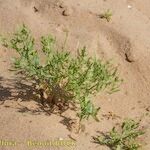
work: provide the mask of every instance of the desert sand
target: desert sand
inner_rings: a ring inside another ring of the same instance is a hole
[[[150,0],[60,0],[0,0],[0,34],[7,36],[16,30],[16,28],[24,23],[30,28],[38,43],[40,36],[50,34],[54,35],[60,45],[63,43],[67,31],[68,33],[68,38],[66,47],[74,54],[77,48],[81,48],[86,45],[89,54],[100,58],[106,60],[112,59],[114,64],[118,66],[119,74],[124,80],[120,88],[120,91],[111,95],[102,92],[93,100],[96,105],[101,107],[101,110],[98,116],[100,118],[100,122],[96,122],[92,119],[85,121],[85,131],[76,136],[76,146],[68,148],[69,147],[31,147],[35,150],[44,149],[42,150],[51,149],[53,150],[58,149],[63,150],[67,149],[82,150],[107,150],[107,147],[98,145],[92,142],[92,136],[97,135],[97,131],[109,131],[112,127],[126,118],[133,118],[137,119],[142,117],[141,126],[146,129],[146,134],[139,139],[143,145],[142,150],[150,150],[150,62],[150,8],[149,10]],[[27,141],[32,140],[43,141],[57,139],[69,139],[70,132],[65,123],[65,116],[72,118],[71,113],[65,112],[64,117],[53,114],[50,116],[41,110],[32,96],[32,90],[30,84],[24,83],[14,72],[10,71],[12,61],[10,60],[16,55],[14,50],[5,48],[0,45],[0,120],[0,140],[8,140],[17,142],[17,146],[0,146],[0,150],[28,150],[32,148],[27,146]],[[113,15],[110,21],[100,18],[100,15],[108,9],[111,9]],[[40,49],[38,45],[36,49]],[[113,116],[119,116],[114,118]]]

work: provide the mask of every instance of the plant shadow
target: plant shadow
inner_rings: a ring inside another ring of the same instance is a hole
[[[28,83],[28,82],[24,77],[20,77],[11,79],[6,79],[2,77],[0,77],[0,105],[6,104],[5,103],[5,102],[9,103],[13,101],[14,102],[18,105],[17,106],[5,105],[3,106],[8,108],[11,107],[17,109],[18,112],[23,113],[28,113],[36,115],[38,114],[45,113],[46,115],[50,115],[49,111],[45,109],[46,107],[41,104],[41,98],[36,94],[40,92],[35,89],[36,84],[34,83]],[[26,106],[26,103],[24,102],[36,102],[32,105],[36,108],[33,109],[30,109],[30,107]]]
[[[1,76],[0,78],[0,104],[3,104],[6,99],[10,99],[11,97],[11,88],[9,87],[4,87],[1,82],[2,80],[3,82],[3,78]]]
[[[110,138],[108,134],[110,133],[107,132],[105,133],[101,131],[97,131],[96,130],[97,134],[96,136],[92,136],[92,138],[91,142],[96,144],[99,145],[106,147],[107,147],[111,150],[114,150],[113,145],[109,144],[111,145],[108,144],[105,144],[101,141],[104,141],[101,139],[105,139],[110,140]]]
[[[65,110],[61,110],[61,112],[53,111],[51,107],[48,103],[43,105],[42,102],[42,101],[38,94],[39,92],[36,88],[36,83],[33,82],[29,80],[27,82],[27,79],[22,76],[17,76],[17,78],[8,79],[1,77],[0,78],[0,105],[3,105],[4,103],[4,107],[9,108],[14,108],[18,111],[16,112],[24,113],[28,113],[33,115],[37,115],[44,114],[49,116],[52,114],[58,115],[63,119],[59,122],[62,124],[66,126],[69,131],[70,129],[70,123],[71,119],[62,115],[62,113],[68,109],[74,110],[73,109],[73,107],[66,107],[66,109]],[[18,105],[5,105],[5,103],[9,103],[12,102],[16,102],[14,103]]]
[[[65,126],[66,126],[67,130],[71,131],[72,129],[72,127],[73,119],[72,119],[69,117],[61,115],[62,119],[60,122],[62,124]]]

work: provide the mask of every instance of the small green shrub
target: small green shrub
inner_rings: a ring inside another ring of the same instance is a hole
[[[129,119],[123,122],[121,127],[121,131],[117,131],[117,129],[115,127],[109,132],[105,134],[102,134],[102,135],[95,138],[94,139],[96,143],[100,143],[99,144],[108,146],[111,150],[137,150],[139,149],[141,145],[136,141],[136,138],[145,133],[143,131],[139,129],[139,122],[135,122],[134,120]]]
[[[85,46],[83,49],[77,51],[77,57],[72,57],[70,53],[66,51],[62,50],[58,51],[55,47],[56,41],[52,36],[45,36],[41,37],[42,51],[45,55],[46,59],[45,64],[41,63],[38,53],[34,47],[34,39],[31,35],[27,27],[25,25],[17,32],[16,32],[10,40],[3,39],[4,43],[2,44],[16,50],[19,55],[14,61],[14,66],[16,70],[23,74],[27,77],[35,81],[41,97],[42,103],[49,102],[50,106],[53,108],[54,105],[59,107],[61,110],[70,104],[72,104],[74,108],[79,108],[78,116],[79,116],[81,120],[85,118],[89,118],[89,116],[93,116],[97,121],[97,114],[100,108],[95,108],[91,101],[91,97],[100,91],[105,89],[109,92],[115,92],[119,90],[119,86],[122,80],[118,77],[117,72],[117,68],[113,67],[109,61],[105,63],[98,59],[90,57],[87,55]],[[44,93],[46,93],[47,97],[43,97]]]
[[[112,17],[112,13],[108,8],[108,10],[104,12],[104,13],[100,15],[100,18],[105,19],[106,19],[108,23],[111,19]]]

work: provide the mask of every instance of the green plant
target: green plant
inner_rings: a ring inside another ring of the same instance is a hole
[[[135,122],[134,120],[128,119],[123,122],[121,127],[121,131],[117,131],[117,129],[115,127],[109,132],[100,136],[96,137],[94,137],[95,142],[96,142],[102,145],[107,145],[110,149],[115,150],[137,150],[139,149],[141,145],[136,141],[136,138],[145,133],[143,131],[139,129],[139,122]]]
[[[14,34],[10,40],[4,39],[2,44],[16,50],[20,56],[14,59],[14,66],[16,71],[18,71],[26,76],[26,78],[29,78],[35,81],[37,85],[35,88],[37,88],[39,92],[43,106],[45,102],[49,102],[52,112],[55,105],[60,110],[66,110],[70,105],[71,103],[74,108],[79,108],[78,116],[79,116],[81,120],[85,118],[89,118],[89,116],[93,116],[97,120],[97,115],[99,108],[95,108],[91,101],[91,97],[100,91],[105,89],[111,93],[115,92],[119,90],[119,86],[122,80],[118,77],[117,72],[117,68],[112,66],[109,61],[105,62],[105,63],[98,59],[87,56],[86,50],[85,46],[83,49],[77,51],[77,57],[72,57],[70,53],[66,51],[62,50],[56,50],[56,40],[51,36],[45,36],[41,37],[42,51],[45,55],[45,63],[41,62],[38,52],[34,49],[34,39],[31,35],[27,27],[24,25],[19,31]]]
[[[111,20],[112,16],[112,12],[108,9],[108,10],[104,12],[104,13],[100,15],[100,18],[105,19],[109,22]]]

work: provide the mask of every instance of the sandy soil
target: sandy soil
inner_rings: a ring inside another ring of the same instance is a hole
[[[93,150],[107,150],[107,147],[99,146],[92,142],[92,136],[97,135],[97,131],[107,131],[113,127],[116,123],[120,123],[125,118],[139,118],[150,111],[150,95],[149,91],[150,87],[150,29],[149,31],[150,23],[150,1],[148,0],[94,0],[8,0],[0,0],[0,33],[4,35],[10,33],[16,29],[16,27],[24,23],[31,29],[38,42],[41,35],[50,33],[57,37],[60,45],[63,43],[65,37],[66,31],[70,34],[67,42],[67,46],[73,54],[76,49],[86,45],[90,54],[105,59],[113,59],[114,64],[118,66],[120,74],[124,81],[119,92],[112,95],[108,95],[103,93],[96,97],[94,101],[96,105],[101,106],[101,113],[99,114],[100,122],[98,123],[91,119],[85,124],[85,131],[76,137],[76,146],[70,148],[64,147],[31,147],[36,150],[43,149],[58,149]],[[18,142],[17,147],[4,147],[0,146],[0,150],[8,150],[12,149],[19,150],[27,150],[31,148],[27,147],[26,141],[31,140],[44,141],[62,138],[63,139],[69,139],[70,130],[68,131],[65,121],[68,117],[72,118],[71,112],[66,112],[64,116],[52,115],[50,116],[41,110],[38,104],[31,95],[33,90],[30,85],[19,79],[19,77],[9,70],[11,65],[11,59],[15,55],[14,51],[0,46],[0,115],[0,140],[13,140]],[[140,140],[143,144],[142,150],[150,150],[150,117],[145,115],[142,121],[142,126],[148,131]],[[109,22],[99,17],[100,14],[107,10],[108,8],[114,13],[110,22]],[[109,114],[109,112],[121,117],[115,119],[103,117]],[[66,16],[62,15],[65,10]]]

